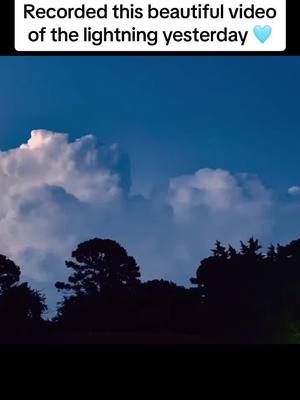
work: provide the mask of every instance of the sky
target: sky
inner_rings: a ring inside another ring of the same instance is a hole
[[[202,166],[215,168],[220,167],[233,171],[258,173],[266,183],[283,192],[298,179],[299,156],[298,151],[300,142],[298,113],[300,86],[299,72],[300,58],[286,57],[242,57],[39,57],[2,57],[0,61],[0,117],[1,123],[0,149],[8,149],[26,141],[31,130],[40,128],[69,133],[72,139],[90,132],[108,143],[118,142],[129,152],[133,168],[133,189],[137,192],[148,193],[154,185],[172,176],[192,172]]]
[[[0,220],[0,250],[24,266],[25,274],[40,287],[48,287],[64,273],[63,261],[79,241],[95,236],[107,236],[118,239],[139,262],[146,278],[165,277],[186,284],[202,257],[207,256],[214,241],[220,239],[236,243],[252,234],[257,235],[266,243],[290,240],[300,235],[298,224],[300,205],[300,124],[299,120],[300,58],[286,57],[112,57],[0,57],[0,182],[2,186]]]

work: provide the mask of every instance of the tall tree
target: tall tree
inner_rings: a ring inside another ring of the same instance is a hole
[[[255,259],[260,260],[264,257],[263,256],[261,252],[259,252],[262,247],[260,245],[258,240],[251,237],[246,244],[242,241],[240,242],[241,244],[241,255],[251,257]]]
[[[72,257],[77,261],[66,261],[66,266],[74,270],[74,272],[68,279],[69,283],[57,282],[56,287],[60,290],[74,291],[78,295],[95,295],[114,291],[123,287],[132,287],[139,283],[140,274],[139,267],[133,257],[129,256],[124,248],[115,241],[107,239],[99,239],[97,238],[81,243],[74,252],[73,250]]]

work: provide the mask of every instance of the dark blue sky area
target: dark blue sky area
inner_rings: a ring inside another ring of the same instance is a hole
[[[147,192],[170,177],[192,172],[203,167],[223,168],[235,172],[249,172],[258,174],[265,183],[281,193],[285,192],[289,186],[300,184],[299,167],[300,132],[299,107],[300,79],[300,58],[284,57],[240,57],[13,57],[0,59],[0,149],[5,150],[27,141],[31,130],[40,128],[70,133],[72,139],[91,132],[107,143],[118,142],[131,156],[134,191]]]

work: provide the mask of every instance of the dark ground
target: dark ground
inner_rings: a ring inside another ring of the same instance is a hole
[[[196,335],[172,334],[167,334],[144,333],[140,334],[132,333],[93,333],[91,334],[78,334],[60,335],[42,336],[38,337],[34,336],[20,337],[14,337],[12,336],[0,339],[0,344],[203,344],[203,339]]]

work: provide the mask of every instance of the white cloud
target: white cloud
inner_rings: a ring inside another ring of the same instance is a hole
[[[271,194],[259,181],[257,178],[247,174],[242,174],[234,176],[227,171],[219,169],[214,170],[210,169],[201,169],[193,175],[178,177],[170,180],[171,201],[175,214],[179,216],[191,213],[198,209],[204,209],[220,213],[229,213],[231,218],[233,214],[241,217],[253,213],[255,215],[265,211],[270,205],[272,199]]]
[[[98,145],[95,137],[91,135],[85,136],[71,143],[68,142],[68,135],[49,132],[41,130],[37,130],[32,132],[28,143],[20,146],[20,148],[0,153],[0,184],[9,190],[9,195],[20,193],[29,188],[44,184],[62,187],[70,194],[83,201],[102,203],[110,202],[121,194],[122,184],[127,183],[129,171],[120,168],[121,164],[126,162],[117,145],[108,146]]]
[[[201,169],[194,174],[170,179],[169,186],[147,199],[141,196],[130,196],[130,164],[128,156],[116,145],[109,146],[98,143],[95,137],[88,135],[69,143],[68,135],[39,130],[33,131],[29,141],[18,148],[0,153],[0,231],[0,251],[9,256],[22,266],[25,277],[34,280],[39,287],[52,288],[49,292],[53,296],[53,286],[56,280],[65,278],[67,271],[63,262],[70,257],[71,252],[79,242],[96,236],[113,238],[126,247],[131,255],[135,256],[141,266],[144,279],[162,277],[188,283],[188,278],[193,275],[201,257],[206,256],[213,243],[217,239],[235,243],[252,235],[257,235],[263,238],[269,235],[272,225],[270,214],[273,203],[272,193],[255,177],[247,174],[234,175],[224,170]]]
[[[184,264],[190,265],[192,260],[196,266],[200,258],[207,255],[216,239],[238,246],[240,241],[247,239],[253,235],[265,240],[270,236],[272,225],[271,213],[273,205],[273,194],[254,176],[247,174],[232,175],[227,171],[219,169],[214,170],[205,168],[198,171],[192,175],[176,177],[170,180],[169,201],[172,206],[178,231],[178,242],[176,249]]]
[[[297,196],[300,195],[300,187],[298,186],[293,186],[288,189],[288,193],[293,196]]]

